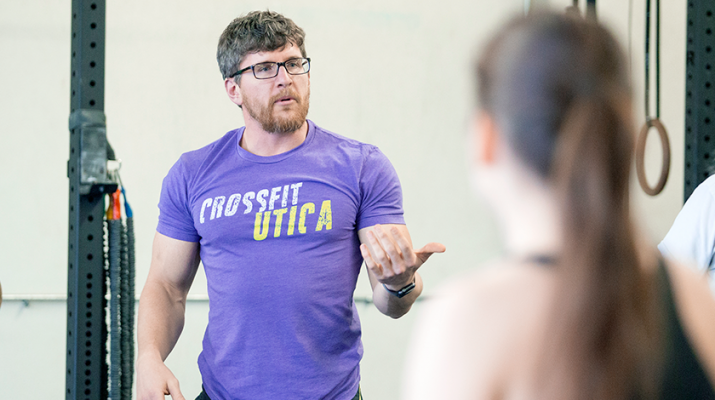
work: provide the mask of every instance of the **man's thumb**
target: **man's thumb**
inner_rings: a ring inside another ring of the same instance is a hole
[[[432,242],[427,244],[418,250],[417,249],[416,254],[424,263],[433,253],[442,253],[446,251],[446,248],[442,243]]]
[[[172,400],[186,400],[184,396],[182,394],[180,390],[178,380],[172,380],[167,383],[167,384]]]

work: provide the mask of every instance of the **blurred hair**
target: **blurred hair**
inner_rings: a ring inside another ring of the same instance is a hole
[[[253,11],[244,16],[235,19],[229,24],[220,37],[217,52],[217,59],[220,70],[224,79],[238,71],[240,63],[247,54],[257,52],[268,52],[281,49],[290,44],[299,48],[303,57],[307,56],[304,44],[305,32],[291,20],[278,13],[270,11]]]
[[[492,39],[477,64],[478,96],[481,108],[494,118],[508,144],[520,158],[557,192],[564,223],[564,246],[556,266],[558,287],[540,371],[543,398],[571,398],[618,399],[655,393],[661,369],[660,309],[658,305],[655,275],[644,272],[637,251],[629,207],[629,180],[634,138],[627,62],[615,38],[600,25],[577,17],[542,12],[519,18],[511,22]]]

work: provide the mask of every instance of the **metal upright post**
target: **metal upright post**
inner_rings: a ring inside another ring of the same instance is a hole
[[[586,6],[585,17],[594,21],[598,20],[597,19],[597,15],[596,0],[587,0],[586,2]]]
[[[687,38],[686,77],[685,155],[684,182],[684,202],[688,198],[696,187],[711,174],[715,173],[715,3],[711,0],[688,0]]]
[[[96,400],[107,399],[106,334],[106,291],[103,240],[104,193],[113,189],[106,175],[107,144],[103,109],[104,94],[105,0],[72,0],[71,79],[70,152],[67,170],[69,181],[69,215],[67,316],[66,399]]]

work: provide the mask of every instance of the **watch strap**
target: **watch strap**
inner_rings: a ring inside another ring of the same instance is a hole
[[[416,285],[416,279],[414,279],[411,283],[396,291],[390,289],[384,284],[383,283],[383,287],[391,294],[397,297],[397,298],[401,298],[405,296],[415,289]]]

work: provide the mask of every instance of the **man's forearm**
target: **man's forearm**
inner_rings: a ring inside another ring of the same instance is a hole
[[[139,304],[137,333],[138,349],[137,358],[147,355],[157,355],[164,361],[176,343],[183,328],[184,322],[186,295],[169,290],[157,283],[150,283],[148,280],[142,292]]]
[[[419,274],[415,273],[415,288],[409,293],[403,297],[399,298],[387,291],[385,287],[381,284],[377,284],[373,290],[373,301],[380,312],[392,318],[399,318],[408,312],[421,293],[423,288],[422,280]]]

